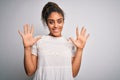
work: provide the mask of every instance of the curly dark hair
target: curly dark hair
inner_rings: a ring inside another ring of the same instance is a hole
[[[42,20],[44,24],[45,22],[47,25],[47,20],[49,16],[52,12],[57,12],[63,16],[63,21],[64,19],[64,12],[63,11],[56,3],[52,2],[48,2],[43,8],[41,18],[42,16]]]

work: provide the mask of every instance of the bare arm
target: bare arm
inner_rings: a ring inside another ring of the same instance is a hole
[[[24,48],[24,66],[26,74],[29,76],[34,75],[32,74],[36,71],[37,67],[37,60],[38,60],[37,56],[36,56],[32,54],[31,53],[31,48]]]
[[[82,50],[77,50],[75,55],[76,56],[72,58],[72,67],[73,77],[76,77],[79,71],[81,65],[82,55]]]
[[[85,30],[84,26],[79,34],[78,28],[76,28],[76,36],[77,36],[76,40],[75,40],[71,38],[70,37],[71,40],[77,48],[75,55],[72,59],[72,67],[73,77],[77,77],[76,76],[78,73],[80,68],[82,57],[82,55],[83,49],[89,36],[89,34],[86,35],[86,28]]]
[[[26,24],[24,26],[24,33],[23,33],[19,31],[19,33],[21,36],[23,41],[24,51],[24,67],[27,75],[30,76],[36,71],[37,65],[37,56],[33,55],[32,54],[32,50],[31,52],[32,48],[32,47],[34,44],[35,43],[40,39],[40,37],[36,38],[33,38],[33,33],[34,29],[33,31],[33,25],[30,29],[30,25]]]

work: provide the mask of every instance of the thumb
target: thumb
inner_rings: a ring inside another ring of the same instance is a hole
[[[19,29],[18,31],[19,35],[23,38],[24,33],[23,35],[22,31],[21,33]]]
[[[76,44],[75,40],[71,37],[69,39],[71,40],[74,45],[76,45]]]
[[[41,36],[37,36],[35,39],[35,43],[36,42],[40,39],[41,39]]]

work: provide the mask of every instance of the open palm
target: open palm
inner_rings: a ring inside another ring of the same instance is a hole
[[[41,37],[33,38],[33,31],[34,33],[33,24],[31,28],[30,25],[26,24],[25,23],[24,27],[24,33],[23,33],[19,31],[18,31],[21,36],[23,40],[23,43],[24,47],[32,47],[34,43],[36,43],[40,38]]]
[[[86,30],[83,26],[80,32],[79,34],[78,28],[77,26],[76,31],[76,40],[75,40],[72,38],[70,38],[71,40],[77,48],[78,49],[83,49],[89,36],[89,34],[86,35]]]

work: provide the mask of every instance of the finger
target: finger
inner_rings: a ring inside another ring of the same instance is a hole
[[[28,24],[25,24],[24,27],[24,34],[27,34],[27,30]]]
[[[75,40],[71,37],[69,39],[71,40],[74,45],[76,45],[76,44]]]
[[[90,34],[87,34],[86,38],[86,42],[88,38],[89,38]]]
[[[21,32],[20,31],[19,29],[18,32],[23,39],[23,35],[25,35]]]
[[[34,27],[32,23],[31,30],[31,34],[35,33],[34,32]]]
[[[76,36],[78,40],[79,35],[78,26],[76,29]]]
[[[83,35],[84,37],[86,33],[86,29],[84,29],[83,31]]]
[[[80,35],[84,35],[82,34],[84,29],[84,28],[83,26],[80,32]]]
[[[26,23],[27,34],[29,31],[28,27],[31,25],[27,24]]]
[[[30,33],[31,33],[30,25],[28,25],[28,29],[27,32]]]

